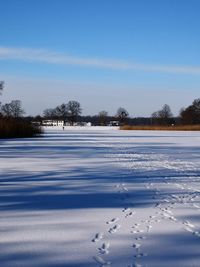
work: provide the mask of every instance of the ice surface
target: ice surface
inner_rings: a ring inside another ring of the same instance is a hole
[[[132,266],[165,267],[181,267],[200,266],[200,132],[123,131],[119,131],[116,127],[66,127],[64,131],[58,128],[47,128],[43,137],[37,138],[0,140],[0,267],[90,267],[101,266],[124,267]]]

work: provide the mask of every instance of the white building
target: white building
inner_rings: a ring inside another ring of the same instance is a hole
[[[120,126],[119,121],[110,121],[108,126],[119,126],[119,124]]]
[[[60,120],[43,120],[42,123],[43,126],[64,126],[64,121]]]

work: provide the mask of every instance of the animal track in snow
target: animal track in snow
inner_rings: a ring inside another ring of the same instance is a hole
[[[134,266],[132,267],[142,267],[142,265],[141,264],[136,263],[132,265]]]
[[[105,223],[107,224],[113,224],[117,222],[118,220],[119,222],[119,218],[114,218],[109,221]]]
[[[103,240],[103,233],[98,233],[96,234],[94,239],[92,239],[92,242],[97,242],[101,240],[102,238]]]
[[[131,211],[130,208],[125,208],[121,211],[124,212],[130,212]]]
[[[147,227],[147,232],[149,233],[152,228],[151,224],[150,226],[149,224]]]
[[[155,207],[160,207],[161,205],[161,203],[157,203],[156,202]]]
[[[199,205],[194,203],[193,205],[192,203],[193,207],[194,207],[198,209],[200,209],[200,206]]]
[[[139,253],[133,256],[136,258],[139,258],[148,256],[148,254],[146,253]]]
[[[200,232],[198,231],[194,231],[193,234],[194,235],[198,237],[200,237]]]
[[[133,246],[133,248],[135,248],[137,252],[138,252],[141,246],[141,244],[139,243],[135,243],[131,246]]]
[[[134,212],[129,212],[129,213],[125,215],[125,218],[131,217],[136,213]]]
[[[132,225],[132,228],[137,228],[141,225],[139,223],[135,223],[133,227]]]
[[[109,229],[109,233],[113,234],[114,233],[118,231],[121,227],[121,225],[115,225],[115,226]]]
[[[169,219],[175,222],[178,220],[173,216],[170,216]]]
[[[183,224],[187,227],[194,228],[194,225],[192,224],[188,221],[184,221]]]
[[[134,263],[130,265],[127,266],[129,267],[142,267],[142,265],[138,263],[134,262],[136,263]]]
[[[99,264],[100,264],[101,267],[107,267],[111,266],[111,262],[109,261],[105,261],[102,257],[98,256],[93,257],[94,260]]]
[[[184,227],[185,230],[191,233],[193,233],[193,230],[192,229],[188,227]]]
[[[145,240],[147,238],[144,236],[138,236],[140,237],[136,237],[135,240],[139,241],[140,240]]]
[[[109,254],[109,250],[110,244],[108,243],[103,243],[101,247],[99,248],[99,252],[102,254]]]

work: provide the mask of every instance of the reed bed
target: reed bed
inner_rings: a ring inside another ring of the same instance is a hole
[[[200,125],[184,125],[166,126],[152,126],[154,125],[148,126],[137,126],[125,125],[120,127],[120,130],[142,130],[159,131],[200,131]]]
[[[41,135],[42,133],[42,129],[39,127],[31,124],[31,123],[24,121],[20,121],[13,119],[12,120],[6,119],[0,119],[0,138],[17,138],[32,137],[36,137]]]

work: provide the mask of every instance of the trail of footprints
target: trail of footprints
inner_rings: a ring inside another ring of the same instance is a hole
[[[111,266],[111,261],[106,261],[103,257],[103,255],[107,255],[110,253],[111,247],[110,242],[104,242],[104,240],[109,238],[109,234],[116,234],[121,227],[119,216],[114,218],[110,218],[112,219],[106,221],[106,225],[108,226],[108,229],[106,233],[96,233],[93,239],[92,238],[92,242],[97,243],[98,243],[97,250],[99,255],[98,256],[94,256],[94,260],[102,267],[109,266]],[[147,255],[147,253],[143,252],[142,249],[142,241],[144,241],[147,237],[142,234],[149,233],[152,227],[150,224],[154,218],[154,216],[150,216],[150,217],[147,221],[133,224],[130,230],[130,234],[134,234],[135,235],[133,239],[136,242],[133,242],[131,246],[133,249],[133,255],[134,261],[131,265],[127,265],[127,267],[131,267],[136,266],[136,267],[143,266],[135,260],[148,256]],[[127,206],[121,210],[122,217],[121,215],[121,221],[128,219],[131,219],[136,213],[134,210]],[[116,186],[120,195],[126,193],[124,192],[128,192],[128,189],[126,188],[124,182]],[[142,226],[145,229],[141,229]]]
[[[193,189],[185,184],[186,185],[179,184],[175,184],[177,187],[182,189],[183,190],[190,190],[194,191],[192,193],[179,195],[173,194],[162,200],[162,202],[163,203],[159,202],[154,206],[160,210],[157,214],[161,215],[162,220],[163,219],[168,219],[180,225],[181,226],[182,225],[184,230],[192,234],[197,237],[200,237],[200,231],[197,231],[195,226],[190,222],[187,220],[181,221],[176,218],[175,217],[172,210],[175,209],[176,204],[186,204],[190,206],[195,208],[200,209],[199,205],[192,202],[197,198],[200,197],[196,194],[200,191],[199,190]],[[163,206],[166,205],[168,206]]]
[[[172,222],[177,224],[182,225],[184,230],[199,238],[200,238],[200,231],[197,231],[195,227],[192,223],[187,220],[183,221],[179,221],[174,215],[173,211],[176,207],[176,204],[187,204],[189,203],[191,207],[198,209],[200,212],[200,205],[193,202],[200,197],[200,190],[190,187],[185,184],[175,183],[176,187],[183,190],[187,189],[192,192],[189,194],[185,194],[179,195],[173,194],[163,197],[160,196],[160,189],[155,187],[155,183],[148,181],[149,177],[147,177],[147,181],[144,188],[154,190],[154,194],[152,198],[155,200],[158,200],[154,206],[155,210],[154,214],[148,216],[148,218],[136,223],[135,221],[131,227],[130,232],[133,236],[133,242],[131,246],[133,249],[133,255],[134,261],[126,267],[146,267],[139,261],[143,258],[149,256],[142,249],[143,242],[147,239],[149,234],[156,223],[159,223],[163,220],[168,220]],[[104,259],[103,255],[108,255],[112,249],[112,247],[108,241],[104,241],[105,239],[109,239],[109,235],[115,234],[119,231],[121,227],[120,220],[128,219],[132,219],[136,213],[129,205],[125,204],[125,207],[121,211],[123,215],[121,219],[118,217],[112,218],[106,221],[108,228],[106,233],[96,233],[91,242],[98,243],[97,249],[98,255],[93,257],[96,263],[101,267],[112,267],[112,262]],[[115,186],[118,190],[119,196],[122,201],[126,201],[130,197],[128,188],[127,188],[125,183],[123,182]],[[122,151],[119,158],[117,158],[118,162],[121,163],[121,157],[123,154],[126,159],[126,152]],[[173,185],[175,184],[168,181],[168,177],[164,177],[164,182],[168,185]]]

